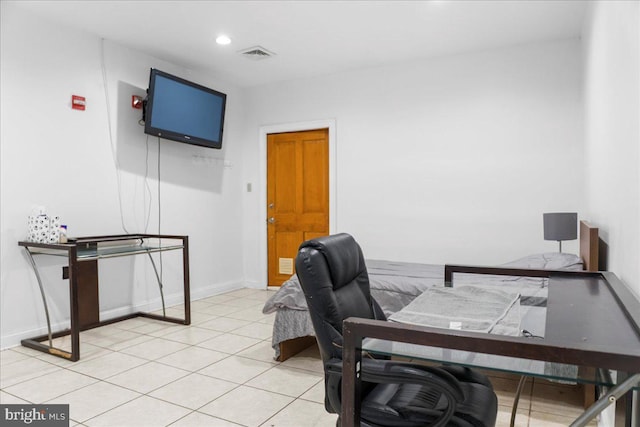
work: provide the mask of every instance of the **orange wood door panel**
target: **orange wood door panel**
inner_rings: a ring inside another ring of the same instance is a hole
[[[295,272],[294,261],[299,245],[306,240],[326,235],[329,231],[329,176],[328,129],[310,131],[270,134],[267,138],[267,216],[268,252],[268,281],[270,286],[279,286]]]

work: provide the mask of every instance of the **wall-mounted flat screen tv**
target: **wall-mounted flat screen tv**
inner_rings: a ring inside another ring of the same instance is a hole
[[[226,101],[226,94],[217,91],[180,78],[156,69],[151,69],[147,101],[144,115],[145,133],[167,139],[212,148],[221,149],[222,141]]]

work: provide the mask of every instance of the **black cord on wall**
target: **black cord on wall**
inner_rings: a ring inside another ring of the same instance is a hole
[[[111,104],[109,95],[107,74],[105,60],[105,48],[104,50],[105,39],[101,38],[100,50],[101,68],[105,98],[107,120],[108,134],[112,156],[114,162],[117,181],[117,189],[121,227],[126,234],[129,234],[125,224],[123,209],[122,193],[121,188],[121,180],[120,167],[115,147],[112,129],[111,112]]]
[[[157,175],[158,179],[157,184],[157,191],[158,213],[158,235],[162,235],[161,230],[161,141],[159,136],[158,139],[158,145],[157,168]],[[160,272],[160,276],[162,282],[163,279],[163,272],[162,251],[159,252]],[[160,247],[162,243],[160,238]]]
[[[143,197],[143,205],[146,215],[144,226],[144,232],[147,233],[150,221],[151,211],[152,196],[151,189],[149,185],[148,177],[149,171],[149,136],[147,133],[145,143],[146,147],[145,166],[145,171],[144,182],[146,193],[149,198],[149,204],[147,207],[146,197]]]

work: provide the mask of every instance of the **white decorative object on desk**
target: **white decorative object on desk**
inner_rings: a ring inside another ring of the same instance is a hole
[[[60,232],[61,220],[59,216],[48,216],[44,208],[39,206],[32,215],[28,216],[28,231],[27,240],[31,242],[44,243],[58,243],[60,240]]]

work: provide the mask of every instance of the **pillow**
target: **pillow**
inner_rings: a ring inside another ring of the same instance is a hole
[[[533,254],[501,265],[504,267],[536,269],[557,270],[569,270],[578,271],[583,270],[583,264],[581,258],[575,254],[563,253],[545,253],[541,254]]]

